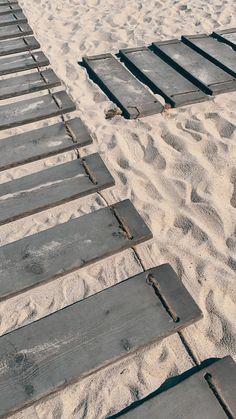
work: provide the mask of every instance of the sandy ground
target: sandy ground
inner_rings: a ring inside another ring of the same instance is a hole
[[[85,70],[76,64],[85,55],[116,51],[122,47],[133,47],[186,34],[209,32],[218,27],[236,27],[236,5],[234,1],[198,0],[135,1],[89,0],[20,0],[21,4],[38,39],[54,70],[64,83],[77,105],[79,115],[88,127],[94,140],[93,145],[81,151],[81,155],[99,151],[116,181],[116,186],[101,194],[110,203],[129,197],[154,233],[154,239],[136,248],[146,268],[166,262],[170,262],[204,313],[204,319],[184,332],[185,339],[198,360],[230,354],[236,359],[235,308],[236,291],[236,93],[220,95],[211,102],[190,106],[134,121],[127,121],[119,116],[108,122],[103,115],[112,105],[100,90],[88,78]],[[41,418],[102,418],[123,408],[134,400],[143,397],[163,383],[166,378],[184,371],[193,365],[177,334],[150,348],[102,370],[12,416],[15,419]],[[0,330],[2,334],[31,322],[137,273],[142,270],[131,249],[94,265],[8,300],[0,304]],[[0,227],[0,246],[107,205],[105,201],[96,194]],[[4,182],[74,158],[74,152],[62,155],[0,173],[0,182]],[[45,122],[1,133],[1,137],[47,124]]]

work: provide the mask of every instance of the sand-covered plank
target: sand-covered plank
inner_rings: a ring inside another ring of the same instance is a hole
[[[28,52],[17,55],[4,57],[5,58],[0,58],[0,76],[17,72],[26,71],[34,68],[41,67],[49,65],[49,61],[47,57],[45,56],[43,52],[39,51],[30,53]]]
[[[129,66],[131,70],[135,71],[142,81],[146,82],[153,91],[163,96],[168,104],[169,103],[175,107],[204,101],[210,98],[196,86],[172,67],[146,47],[139,47],[141,48],[124,49],[120,50],[120,54],[125,63]]]
[[[79,159],[59,165],[53,167],[0,185],[0,225],[67,202],[109,187],[114,186],[114,181],[98,153],[87,156],[83,159]]]
[[[63,309],[49,316],[4,336],[0,337],[0,356],[2,368],[0,370],[0,415],[4,415],[17,410],[50,393],[104,366],[108,365],[168,336],[197,321],[201,318],[201,312],[171,267],[167,265],[163,265],[128,279],[118,284]],[[161,296],[157,295],[154,288],[148,284],[146,278],[149,275],[156,278],[161,291]],[[177,313],[179,321],[174,321],[163,303],[163,298],[171,302],[171,309]]]
[[[230,28],[232,29],[220,30],[214,31],[212,34],[213,37],[218,39],[219,41],[224,42],[229,45],[235,50],[236,50],[236,28]]]
[[[74,111],[76,108],[74,103],[67,94],[66,92],[62,91],[52,94],[46,95],[18,102],[0,106],[0,130],[10,128],[21,125],[63,114],[63,113],[70,112]]]
[[[27,22],[27,18],[25,16],[22,12],[19,12],[15,13],[11,13],[0,16],[0,27],[9,25],[13,25]]]
[[[40,45],[36,39],[32,36],[28,37],[14,39],[6,40],[0,42],[0,56],[10,55],[13,54],[23,52],[28,50],[32,50],[40,48]]]
[[[20,37],[28,35],[31,35],[33,32],[31,28],[28,23],[22,23],[24,24],[12,25],[13,26],[0,27],[0,40],[2,40]]]
[[[236,82],[233,76],[230,75],[210,61],[179,40],[173,40],[153,43],[154,50],[170,64],[191,81],[197,85],[208,94],[217,94],[236,90]]]
[[[125,116],[131,119],[135,119],[141,117],[161,112],[163,108],[162,104],[158,101],[156,97],[149,92],[147,88],[141,83],[116,59],[110,54],[101,55],[90,57],[84,57],[83,60],[84,64],[94,79],[102,88],[109,98],[121,108]]]

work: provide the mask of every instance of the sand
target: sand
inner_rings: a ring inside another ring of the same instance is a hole
[[[89,79],[85,70],[76,64],[84,55],[117,52],[119,48],[133,47],[186,34],[209,32],[219,27],[228,28],[236,26],[236,3],[232,0],[189,0],[144,1],[80,0],[20,0],[24,11],[44,52],[49,58],[53,68],[76,103],[78,110],[70,116],[79,115],[91,132],[93,144],[80,152],[82,156],[98,150],[115,179],[116,186],[107,191],[77,200],[0,227],[0,246],[79,216],[120,200],[130,198],[153,232],[154,239],[136,248],[146,269],[168,261],[178,273],[187,288],[204,313],[204,320],[182,332],[198,362],[210,357],[221,357],[230,353],[236,359],[236,306],[236,110],[236,93],[221,94],[212,101],[185,107],[135,121],[126,121],[120,115],[111,120],[105,120],[105,112],[114,106]],[[193,363],[179,337],[175,335],[152,347],[91,375],[13,416],[11,418],[54,418],[102,418],[123,408],[138,398],[143,397],[163,383],[169,377],[190,369]],[[131,249],[106,260],[0,303],[0,334],[16,329],[137,273],[143,270]],[[75,154],[71,152],[0,173],[0,183],[73,159]],[[1,133],[0,137],[29,130],[60,119],[34,124]]]

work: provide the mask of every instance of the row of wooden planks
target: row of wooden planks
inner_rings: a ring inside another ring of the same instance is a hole
[[[87,69],[90,76],[121,109],[125,117],[133,119],[163,111],[163,104],[144,86],[146,85],[156,94],[161,95],[167,104],[176,107],[212,99],[212,95],[236,90],[236,29],[227,31],[220,32],[213,32],[212,36],[202,35],[182,36],[181,41],[177,39],[159,42],[154,42],[150,48],[144,47],[125,49],[120,50],[118,56],[126,67],[111,54],[106,54],[83,58],[83,64]]]

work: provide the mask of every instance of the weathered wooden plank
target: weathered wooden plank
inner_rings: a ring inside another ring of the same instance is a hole
[[[86,146],[92,143],[92,139],[86,127],[78,117],[74,119],[66,122],[66,126],[64,123],[60,123],[24,133],[5,138],[0,140],[0,171],[4,170],[48,157],[54,155],[69,151],[77,148]],[[71,131],[72,137],[70,134]]]
[[[6,298],[55,278],[61,276],[135,245],[152,237],[151,232],[141,218],[129,200],[115,204],[112,208],[107,207],[62,224],[45,231],[41,232],[4,246],[0,248],[0,299]],[[125,229],[121,226],[121,219]]]
[[[195,85],[155,54],[145,47],[137,47],[139,48],[125,49],[120,50],[120,54],[124,61],[130,68],[133,71],[140,77],[141,81],[145,81],[153,91],[163,96],[167,102],[176,107],[203,101],[209,100],[209,96],[205,94]]]
[[[173,40],[169,41],[166,41],[154,43],[153,47],[155,51],[159,55],[191,81],[199,86],[204,91],[208,94],[217,94],[226,92],[236,90],[236,82],[234,78],[213,63],[189,47],[179,40]]]
[[[84,57],[82,61],[94,79],[100,86],[112,101],[118,105],[122,109],[124,116],[133,119],[161,112],[163,108],[162,104],[154,96],[117,60],[110,54],[101,55],[90,57]]]
[[[19,12],[23,12],[22,11],[21,7],[17,4],[7,5],[1,5],[0,3],[0,16],[6,14]]]
[[[41,67],[49,65],[49,61],[47,57],[45,56],[43,52],[39,51],[36,52],[19,54],[20,55],[9,56],[2,58],[0,58],[0,76],[8,74],[10,74],[22,71],[26,71],[34,68]]]
[[[51,95],[50,94],[18,102],[0,106],[0,130],[22,125],[47,118],[63,114],[63,113],[70,112],[74,111],[76,108],[74,102],[70,98],[64,91],[60,91],[55,93]]]
[[[0,185],[0,225],[27,216],[81,197],[112,186],[114,185],[114,181],[98,153],[87,156],[83,159],[79,159],[56,166]]]
[[[4,80],[0,80],[0,100],[18,96],[25,94],[30,93],[62,85],[61,84],[61,81],[56,75],[53,70],[49,69],[50,70],[45,70],[40,73],[38,71],[25,75],[9,78]]]
[[[40,45],[36,39],[32,36],[28,37],[26,37],[7,40],[5,40],[0,42],[0,56],[3,56],[21,52],[23,52],[28,50],[32,50],[40,48]]]
[[[61,310],[32,324],[0,337],[0,356],[2,368],[0,370],[0,415],[4,415],[20,409],[80,378],[90,374],[96,370],[128,356],[134,352],[162,339],[197,321],[201,318],[201,312],[170,266],[165,265],[140,274]],[[156,277],[161,289],[161,298],[156,294],[154,289],[147,282],[145,277],[149,274]],[[177,314],[180,321],[174,322],[163,304],[163,299],[171,300],[172,308]]]
[[[218,39],[220,41],[225,43],[229,45],[235,50],[236,50],[236,28],[231,28],[233,29],[222,30],[218,30],[213,32],[211,36]]]
[[[17,0],[0,0],[0,4],[1,6],[4,5],[9,5],[9,4],[13,5],[18,3]]]
[[[175,383],[178,379],[178,384],[172,385],[167,383],[146,398],[134,403],[129,407],[117,414],[109,417],[112,419],[120,417],[130,419],[174,419],[178,418],[185,419],[201,419],[205,418],[210,419],[232,419],[236,418],[236,400],[235,396],[236,384],[236,365],[231,357],[227,356],[205,368],[194,372],[190,370],[175,379]]]
[[[182,40],[184,43],[192,48],[209,60],[221,68],[225,71],[230,74],[235,78],[236,76],[236,56],[235,51],[227,45],[223,43],[218,41],[212,37],[208,36],[204,34],[203,35],[199,34],[200,35],[188,36],[182,36]]]
[[[9,25],[13,25],[23,23],[27,23],[27,19],[23,13],[22,12],[18,12],[16,13],[11,13],[0,16],[0,27]]]
[[[33,32],[28,23],[24,23],[26,24],[21,24],[3,27],[0,27],[0,40],[2,40],[20,37],[22,36],[31,35]]]

